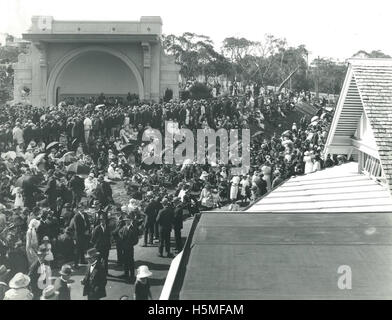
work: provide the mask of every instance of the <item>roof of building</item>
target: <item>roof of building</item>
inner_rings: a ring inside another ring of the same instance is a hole
[[[203,213],[194,235],[183,284],[179,296],[180,300],[218,299],[222,300],[267,299],[391,299],[392,295],[390,264],[392,257],[392,218],[390,213],[256,213],[240,212],[236,213],[208,212]],[[338,281],[342,274],[338,272],[340,266],[350,266],[353,276],[351,290],[339,290]]]
[[[392,199],[387,188],[367,176],[368,175],[358,173],[358,164],[354,162],[344,164],[306,175],[294,177],[287,181],[250,207],[247,211],[252,212],[272,212],[276,211],[301,212],[311,211],[336,212],[342,211],[359,212],[370,211],[374,212],[379,211],[392,211]]]
[[[349,138],[353,136],[357,127],[363,111],[369,120],[377,147],[381,164],[389,189],[392,190],[392,82],[392,59],[359,59],[355,58],[349,60],[349,67],[338,104],[327,142],[327,147],[332,144],[335,137],[346,138],[346,144],[350,143]]]
[[[371,125],[378,148],[381,164],[389,185],[391,189],[392,183],[392,59],[354,59],[350,61],[352,66],[354,75],[363,106]]]

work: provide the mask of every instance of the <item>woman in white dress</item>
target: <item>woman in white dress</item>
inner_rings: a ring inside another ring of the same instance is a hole
[[[12,195],[15,195],[14,207],[17,208],[23,208],[24,206],[24,202],[22,193],[22,189],[19,187],[14,187],[12,191]]]
[[[239,189],[240,177],[238,176],[233,176],[233,178],[231,180],[230,198],[230,200],[237,200],[238,193]]]
[[[271,190],[271,173],[272,169],[270,164],[267,161],[261,168],[263,176],[262,179],[266,182],[268,191]]]
[[[304,173],[307,174],[312,173],[313,171],[313,163],[312,158],[308,150],[304,154],[303,160],[305,163],[305,169]]]
[[[33,219],[32,219],[29,224],[28,230],[26,234],[26,252],[29,263],[29,265],[32,265],[35,261],[39,260],[38,259],[36,252],[38,251],[39,244],[38,239],[36,232],[37,229],[40,223],[39,220]]]

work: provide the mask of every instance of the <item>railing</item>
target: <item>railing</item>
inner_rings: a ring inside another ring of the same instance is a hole
[[[373,179],[378,181],[382,183],[386,183],[386,179],[384,175],[380,160],[366,153],[360,151],[359,158],[360,168],[361,172]]]

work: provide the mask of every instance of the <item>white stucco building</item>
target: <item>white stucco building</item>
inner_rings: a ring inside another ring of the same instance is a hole
[[[28,54],[20,54],[18,63],[14,65],[15,73],[14,100],[18,101],[22,99],[23,88],[30,89],[30,102],[37,106],[57,103],[67,96],[96,96],[102,92],[107,96],[126,96],[128,92],[138,94],[141,100],[148,100],[159,101],[167,88],[173,89],[174,98],[178,97],[178,77],[180,67],[174,63],[174,57],[165,55],[161,46],[160,39],[162,31],[162,21],[160,17],[141,17],[139,21],[58,21],[49,16],[33,16],[31,28],[23,35],[23,39],[30,41],[31,45]]]

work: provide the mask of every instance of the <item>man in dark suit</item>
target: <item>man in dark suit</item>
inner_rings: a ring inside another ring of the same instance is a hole
[[[104,177],[105,176],[101,175],[98,178],[98,184],[96,190],[96,197],[103,207],[105,207],[109,204],[114,204],[114,201],[112,197],[112,190],[110,185],[108,182],[104,181]]]
[[[74,281],[70,279],[72,275],[73,270],[72,270],[70,265],[63,265],[60,271],[59,270],[60,277],[57,278],[54,283],[55,291],[59,292],[58,299],[59,300],[71,300],[71,296],[70,291],[69,284],[73,282]]]
[[[67,227],[64,232],[64,233],[59,236],[57,243],[57,253],[56,260],[58,260],[64,262],[70,262],[74,260],[75,258],[75,243],[72,235],[72,231],[70,227]]]
[[[123,252],[124,276],[127,282],[132,282],[135,280],[134,269],[134,246],[138,243],[139,237],[139,231],[133,216],[129,217],[125,217],[124,220],[126,224],[120,231],[121,244]]]
[[[47,196],[48,204],[51,210],[55,213],[57,213],[57,199],[58,195],[57,190],[57,181],[55,175],[51,176],[48,182],[47,187],[45,193]]]
[[[167,257],[171,257],[170,248],[170,235],[173,222],[174,212],[173,208],[169,206],[169,202],[167,198],[163,198],[162,203],[163,209],[160,210],[156,219],[158,225],[159,239],[159,252],[158,256],[163,257],[163,252],[164,246],[167,253]]]
[[[106,271],[107,273],[108,271],[108,261],[109,253],[111,246],[110,233],[109,229],[107,225],[107,218],[103,215],[101,215],[99,219],[100,223],[99,225],[95,227],[92,233],[92,235],[91,242],[98,252],[100,252],[100,255],[103,261]]]
[[[106,276],[107,274],[104,266],[100,258],[100,253],[94,248],[92,248],[87,251],[86,259],[87,258],[89,262],[86,274],[84,278],[81,283],[84,287],[83,292],[83,296],[87,296],[87,300],[98,300],[102,298],[106,297],[106,286],[107,280]]]
[[[176,249],[178,252],[182,250],[182,244],[181,231],[183,227],[183,205],[180,198],[177,197],[173,199],[174,209],[173,226],[175,238]]]
[[[79,209],[73,219],[72,225],[74,230],[74,235],[76,243],[76,256],[74,268],[78,268],[79,263],[85,264],[84,255],[86,251],[89,239],[90,224],[89,219],[86,213],[85,213],[80,210]]]
[[[145,216],[144,221],[144,246],[147,246],[147,241],[149,236],[149,244],[153,244],[154,231],[154,227],[157,215],[160,208],[160,206],[157,199],[152,198],[149,202],[144,211]]]
[[[121,209],[122,208],[118,208],[117,211],[116,223],[114,231],[112,233],[114,239],[116,244],[117,258],[117,265],[122,265],[123,263],[123,250],[121,242],[120,233],[120,231],[126,224],[124,220],[124,214]]]
[[[31,291],[33,294],[33,300],[39,300],[42,294],[43,288],[48,284],[50,275],[51,274],[50,267],[44,263],[44,259],[47,253],[47,249],[46,249],[45,245],[41,245],[38,249],[37,254],[38,260],[31,265],[29,269],[28,275],[31,279],[30,283]]]
[[[84,181],[84,180],[77,175],[75,174],[71,179],[69,182],[69,187],[71,188],[72,192],[72,204],[73,208],[77,207],[77,206],[81,200],[85,188]]]

